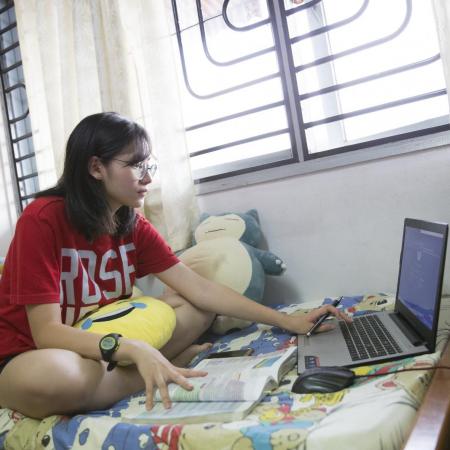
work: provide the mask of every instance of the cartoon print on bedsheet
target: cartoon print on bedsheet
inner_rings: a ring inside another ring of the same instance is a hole
[[[431,371],[425,369],[437,363],[437,358],[432,355],[423,355],[421,356],[408,358],[403,360],[395,361],[376,366],[366,366],[354,369],[356,375],[386,374],[388,377],[363,379],[358,383],[372,383],[378,390],[385,391],[396,389],[403,389],[415,404],[419,406],[432,375]],[[411,371],[407,372],[391,373],[403,369],[420,369],[424,367],[424,371]]]
[[[286,391],[266,396],[262,403],[258,406],[248,418],[249,420],[254,414],[257,418],[256,424],[243,431],[245,435],[251,437],[254,448],[284,450],[304,448],[309,431],[317,425],[334,407],[340,403],[348,389],[337,393],[297,395]],[[290,378],[294,379],[294,374],[290,373]]]
[[[237,422],[222,424],[209,424],[187,425],[182,428],[181,435],[175,437],[179,448],[206,448],[203,443],[208,442],[208,448],[242,450],[281,450],[302,449],[309,432],[337,404],[343,399],[344,393],[311,395],[307,396],[293,395],[288,390],[267,395],[246,419]],[[152,427],[152,431],[167,437],[172,427],[166,426]],[[173,436],[171,440],[166,438],[164,449],[173,450],[177,448]],[[294,379],[294,371],[288,376]]]
[[[303,449],[313,430],[323,423],[341,422],[341,414],[351,410],[362,401],[360,389],[346,390],[332,394],[313,394],[299,395],[290,393],[290,386],[297,374],[294,369],[288,374],[286,383],[265,398],[243,421],[222,424],[164,425],[149,426],[120,423],[120,414],[137,403],[144,405],[145,399],[143,392],[130,397],[116,404],[112,409],[69,418],[53,416],[56,423],[51,430],[41,423],[40,433],[30,432],[37,450],[88,449],[99,448],[106,450],[131,449],[150,449],[203,448],[207,441],[209,448],[241,450],[264,449],[289,450],[295,448]],[[407,372],[392,375],[385,378],[371,378],[359,380],[355,383],[367,388],[377,398],[380,405],[384,405],[382,398],[406,401],[413,408],[420,402],[430,372]],[[250,328],[223,337],[216,347],[225,350],[253,346],[256,353],[263,353],[292,345],[292,336],[279,329],[254,325]],[[431,363],[431,354],[409,360],[356,369],[361,374],[393,371],[401,367],[422,367]],[[356,303],[371,302],[374,308],[385,308],[384,296],[353,297],[353,308]],[[302,309],[298,304],[282,308],[290,312]],[[403,392],[403,397],[389,395],[395,392]],[[1,433],[6,429],[0,426],[0,443],[3,444]]]
[[[279,328],[254,323],[250,326],[242,330],[236,331],[224,336],[218,336],[213,334],[209,336],[213,342],[219,338],[218,342],[209,350],[199,355],[192,362],[192,366],[196,364],[209,353],[239,349],[245,347],[250,347],[254,349],[254,354],[266,353],[278,350],[292,345],[296,345],[296,337]],[[378,294],[376,295],[360,296],[354,296],[344,297],[342,303],[343,307],[351,314],[358,315],[362,313],[360,310],[365,306],[369,310],[383,310],[390,307],[392,300],[387,294]],[[288,314],[296,312],[308,312],[311,308],[306,308],[301,304],[292,304],[290,305],[280,305],[275,308]],[[325,298],[322,304],[327,304],[332,302],[332,298]]]
[[[75,449],[98,450],[153,450],[157,448],[153,439],[148,425],[126,424],[119,421],[121,410],[142,402],[143,395],[134,395],[119,402],[110,410],[92,412],[88,415],[62,416],[51,416],[55,422],[52,428],[48,428],[46,433],[35,440],[39,444],[35,450],[53,449],[58,450]],[[102,442],[101,448],[98,443]]]
[[[250,347],[254,349],[254,355],[269,353],[278,350],[283,349],[296,344],[296,337],[279,328],[253,324],[246,329],[237,331],[225,336],[221,337],[220,341],[214,344],[211,348],[195,357],[191,363],[191,366],[195,366],[202,359],[210,353],[233,350]]]
[[[9,432],[15,425],[18,421],[23,419],[24,416],[14,411],[7,409],[0,409],[0,448],[4,448],[4,442]]]
[[[22,442],[35,442],[38,448],[46,449],[79,448],[90,448],[90,442],[103,442],[112,449],[117,448],[116,444],[126,444],[128,448],[153,448],[150,430],[142,426],[132,425],[124,425],[117,422],[122,410],[126,409],[135,402],[143,403],[144,399],[143,395],[136,395],[123,400],[115,405],[111,410],[94,412],[89,415],[79,415],[71,418],[67,417],[53,416],[40,422],[24,417],[19,414],[6,409],[1,410],[0,417],[0,448],[4,448],[6,439],[10,448],[24,448]],[[222,342],[215,347],[225,350],[249,345],[255,347],[255,353],[263,353],[272,351],[292,344],[291,337],[282,330],[254,324],[250,327],[222,338]],[[178,443],[178,438],[183,426],[161,426],[152,428],[155,440],[160,442],[161,436],[158,430],[170,428],[170,447],[175,448]],[[282,308],[287,311],[299,309],[298,304]],[[179,433],[173,433],[176,428]],[[243,437],[242,433],[238,436]]]
[[[59,416],[51,416],[41,421],[23,416],[19,413],[8,410],[6,410],[11,418],[13,423],[15,424],[9,433],[5,436],[5,440],[1,443],[6,448],[13,450],[18,449],[22,449],[35,448],[34,443],[42,440],[55,423],[59,420]]]
[[[89,442],[95,438],[95,442],[103,441],[103,449],[119,449],[122,444],[126,449],[155,448],[155,443],[159,448],[176,449],[187,439],[191,445],[193,440],[198,439],[197,428],[218,444],[218,448],[227,448],[222,444],[234,442],[233,447],[240,448],[260,446],[269,448],[274,443],[279,450],[287,447],[289,441],[291,446],[294,441],[299,445],[307,436],[307,430],[328,413],[322,402],[333,405],[333,401],[338,402],[342,396],[329,399],[318,396],[311,397],[305,396],[295,403],[303,403],[297,410],[291,411],[294,401],[291,393],[281,393],[266,397],[253,413],[254,419],[238,430],[230,424],[216,425],[213,438],[211,425],[164,425],[149,427],[106,421],[98,421],[104,417],[76,416],[72,419],[63,418],[43,441],[50,445],[46,448],[69,448],[76,442],[76,446],[89,448]],[[280,329],[254,324],[246,329],[235,332],[221,338],[219,343],[209,351],[237,349],[246,346],[253,347],[256,354],[269,352],[295,344],[295,338]],[[138,394],[115,404],[113,409],[103,412],[113,417],[120,417],[122,411],[136,403],[144,404],[144,396]],[[300,305],[292,305],[292,309],[285,306],[284,310],[298,310]],[[353,305],[364,298],[353,299]],[[217,428],[222,428],[219,434]],[[309,402],[308,407],[303,404]],[[87,426],[92,422],[92,427]]]
[[[157,449],[152,437],[148,426],[144,425],[125,424],[108,417],[79,415],[72,418],[65,417],[60,420],[47,435],[42,438],[42,449],[49,448],[47,449],[64,450],[70,448],[91,450],[95,449],[108,450],[153,450]],[[97,446],[100,441],[102,443],[101,447]]]

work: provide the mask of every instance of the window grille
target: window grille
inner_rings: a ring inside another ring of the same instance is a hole
[[[19,42],[15,14],[14,1],[0,0],[0,67],[5,123],[13,163],[14,177],[16,181],[19,200],[19,212],[28,204],[39,189],[39,184],[32,136],[30,119]]]
[[[400,141],[449,130],[449,109],[431,1],[413,0],[271,0],[167,0],[173,19],[173,35],[182,82],[181,90],[188,149],[195,180],[202,182],[287,164],[297,163]]]

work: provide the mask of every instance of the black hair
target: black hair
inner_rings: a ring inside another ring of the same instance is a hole
[[[149,157],[151,153],[150,140],[144,128],[138,124],[114,112],[102,112],[85,117],[73,130],[67,142],[63,173],[55,186],[38,193],[35,197],[54,196],[60,196],[65,198],[65,209],[71,223],[90,241],[103,234],[122,236],[129,233],[133,228],[135,220],[135,212],[133,207],[122,206],[113,214],[107,200],[103,182],[94,178],[89,172],[88,167],[91,158],[96,155],[102,162],[107,163],[113,159],[129,145],[134,144],[134,153],[129,165],[135,164],[144,160]]]

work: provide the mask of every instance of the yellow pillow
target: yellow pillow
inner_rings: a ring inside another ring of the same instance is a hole
[[[118,333],[127,338],[145,341],[158,350],[165,345],[171,337],[175,328],[176,322],[176,318],[174,310],[164,302],[150,297],[140,297],[138,298],[120,300],[100,308],[75,324],[74,327],[84,330],[102,334],[114,333]]]

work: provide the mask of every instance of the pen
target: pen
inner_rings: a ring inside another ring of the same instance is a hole
[[[315,330],[323,323],[325,319],[329,317],[330,313],[328,312],[319,317],[319,318],[313,325],[306,334],[307,337],[310,337]],[[339,298],[334,300],[331,304],[335,307],[339,305],[343,298],[342,296]]]

